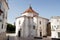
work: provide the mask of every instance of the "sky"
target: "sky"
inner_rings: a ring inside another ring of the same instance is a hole
[[[21,16],[21,12],[22,13],[27,9],[28,9],[30,5],[32,6],[33,10],[35,10],[38,14],[39,12],[39,16],[41,16],[45,18],[49,19],[53,16],[60,16],[60,0],[8,0],[9,9],[8,12],[8,23],[14,24],[15,21],[17,17]]]

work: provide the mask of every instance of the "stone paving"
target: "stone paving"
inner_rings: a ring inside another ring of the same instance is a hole
[[[26,38],[14,37],[9,37],[9,40],[51,40],[51,38],[47,38],[39,39],[30,38]]]

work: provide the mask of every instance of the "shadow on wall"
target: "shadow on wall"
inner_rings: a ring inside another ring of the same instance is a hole
[[[47,25],[47,36],[51,36],[51,26],[50,21]]]

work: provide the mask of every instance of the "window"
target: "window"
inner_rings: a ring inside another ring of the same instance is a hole
[[[7,11],[6,13],[6,20],[7,18]]]
[[[53,27],[56,28],[56,26]]]
[[[42,36],[42,32],[40,32],[40,36]]]
[[[58,32],[58,37],[60,37],[60,32]]]
[[[35,25],[33,25],[33,29],[35,29]]]
[[[2,30],[3,28],[3,23],[2,25]]]
[[[41,25],[41,20],[40,23]]]
[[[59,25],[58,24],[56,29],[59,29]]]
[[[0,21],[1,22],[2,22],[1,18]]]
[[[4,17],[4,12],[3,14],[3,19]]]
[[[53,31],[55,31],[55,27],[54,29],[55,26],[52,26],[51,29]]]
[[[41,33],[42,29],[40,26],[40,31]]]

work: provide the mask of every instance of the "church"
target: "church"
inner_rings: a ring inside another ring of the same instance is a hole
[[[29,8],[24,11],[21,16],[17,17],[15,22],[16,28],[16,34],[15,32],[16,36],[23,37],[44,37],[51,36],[50,28],[49,24],[50,26],[49,19],[39,16],[39,15],[40,14],[33,10],[33,9],[30,5]]]

